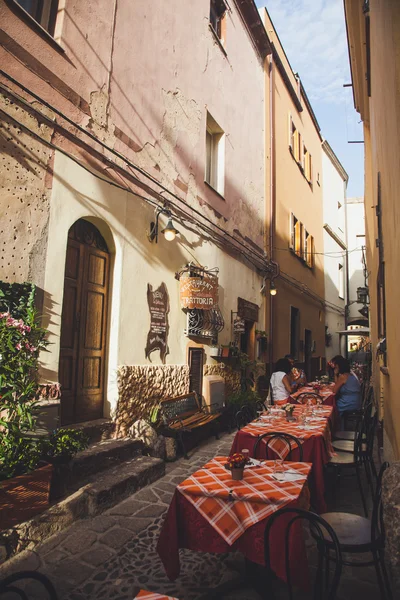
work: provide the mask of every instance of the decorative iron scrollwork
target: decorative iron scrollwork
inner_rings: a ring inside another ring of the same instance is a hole
[[[218,307],[208,310],[193,309],[187,311],[187,327],[185,333],[188,336],[192,336],[213,339],[217,337],[218,333],[222,331],[225,325],[222,313]]]

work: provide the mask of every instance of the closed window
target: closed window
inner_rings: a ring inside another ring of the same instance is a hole
[[[224,169],[225,139],[224,132],[210,114],[207,112],[206,144],[205,181],[216,190],[219,194],[224,195]]]
[[[308,182],[311,183],[312,181],[312,159],[311,155],[305,146],[303,148],[303,165],[304,175]]]
[[[314,266],[314,240],[313,236],[304,229],[304,246],[303,257],[308,267],[313,268]]]
[[[302,163],[302,150],[301,135],[295,126],[291,115],[289,115],[289,147],[295,160],[301,165]]]
[[[52,35],[54,34],[55,25],[58,7],[58,0],[13,0],[19,5],[36,21],[47,31]]]
[[[290,235],[290,248],[294,251],[297,256],[302,257],[303,245],[302,235],[303,229],[302,223],[295,217],[292,212],[291,216]]]
[[[338,266],[338,294],[341,299],[344,299],[345,277],[345,273],[344,269],[343,264],[339,263]]]

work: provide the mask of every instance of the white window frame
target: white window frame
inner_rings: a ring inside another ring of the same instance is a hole
[[[207,112],[206,135],[205,173],[205,182],[213,188],[219,195],[224,196],[225,186],[225,133],[208,111]]]

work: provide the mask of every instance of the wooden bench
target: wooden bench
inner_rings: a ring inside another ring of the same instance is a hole
[[[221,415],[220,412],[211,413],[212,407],[203,407],[196,392],[192,392],[177,397],[166,399],[161,401],[161,414],[164,426],[162,432],[163,435],[176,438],[181,443],[185,459],[189,458],[183,441],[184,435],[192,432],[204,426],[209,425],[213,427],[216,438],[218,440],[219,426],[218,420]]]

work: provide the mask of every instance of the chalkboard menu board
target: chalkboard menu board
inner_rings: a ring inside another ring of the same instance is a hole
[[[168,322],[169,302],[168,292],[165,283],[162,283],[155,291],[150,283],[147,287],[147,298],[150,315],[150,329],[147,337],[147,341],[145,351],[145,356],[150,360],[150,354],[156,350],[159,350],[161,359],[164,364],[166,356],[169,352],[167,341],[169,326]]]

